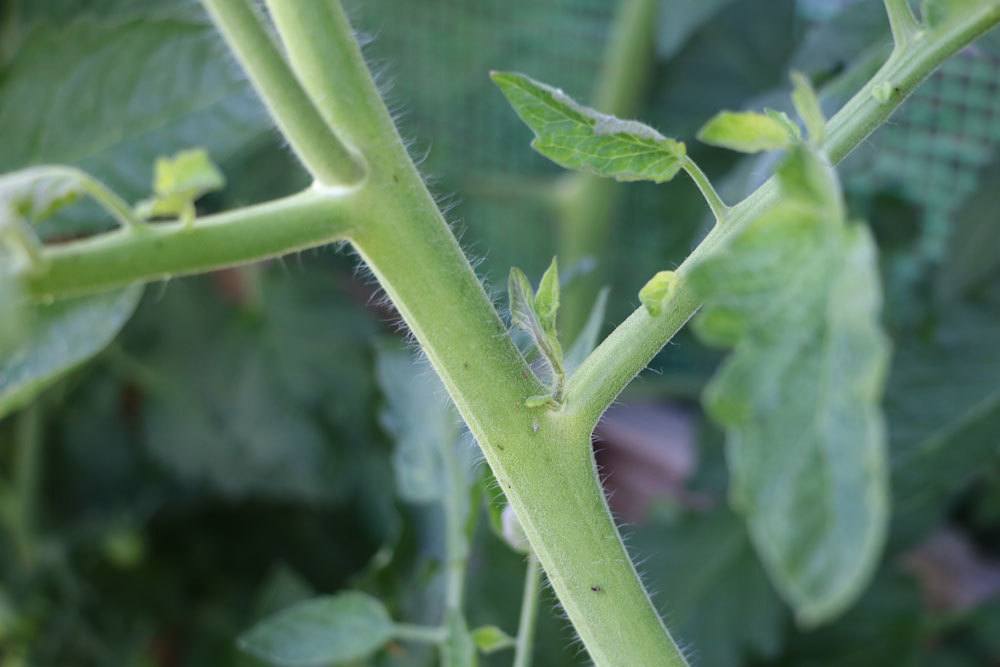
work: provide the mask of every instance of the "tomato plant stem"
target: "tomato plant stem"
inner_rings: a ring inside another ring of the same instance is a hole
[[[519,624],[517,634],[513,667],[530,667],[533,654],[535,627],[537,618],[542,574],[537,559],[529,552],[526,569]]]

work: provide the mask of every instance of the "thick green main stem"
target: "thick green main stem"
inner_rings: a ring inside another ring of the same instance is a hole
[[[551,412],[525,408],[525,399],[544,391],[507,335],[507,331],[408,156],[361,57],[341,8],[335,2],[272,0],[268,3],[287,47],[292,67],[314,99],[322,101],[330,118],[341,124],[347,137],[364,147],[370,170],[358,209],[366,212],[351,239],[396,306],[440,376],[504,490],[568,614],[597,665],[679,665],[684,663],[641,586],[609,513],[594,469],[589,432]]]

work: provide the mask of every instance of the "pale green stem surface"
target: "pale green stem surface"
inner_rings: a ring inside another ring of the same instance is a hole
[[[19,561],[24,568],[29,571],[33,568],[35,561],[35,537],[37,530],[37,511],[42,461],[42,429],[41,406],[37,403],[25,409],[17,418],[14,436],[14,463],[12,491],[15,505],[11,508],[13,512],[10,518],[10,530]]]
[[[533,654],[535,629],[538,612],[542,572],[538,562],[534,555],[530,553],[528,554],[519,624],[516,640],[513,667],[530,667]]]
[[[433,644],[440,644],[447,639],[447,629],[443,627],[433,627],[423,626],[401,623],[394,624],[394,635],[396,639],[420,643]]]
[[[708,178],[697,164],[690,157],[685,156],[682,163],[683,168],[694,182],[705,199],[717,223],[722,222],[726,217],[729,211],[729,207],[725,204],[716,190]]]
[[[132,227],[70,243],[43,246],[40,259],[44,269],[24,275],[23,281],[26,291],[34,297],[43,300],[91,293],[140,282],[168,279],[175,276],[209,271],[269,258],[344,239],[358,215],[353,208],[356,192],[348,190],[336,193],[311,189],[297,195],[263,204],[200,218],[191,226],[181,222],[161,222]]]
[[[890,27],[894,42],[897,48],[905,48],[921,29],[919,23],[913,13],[909,0],[884,0],[885,9],[889,19]]]
[[[467,491],[466,473],[454,449],[454,443],[442,443],[442,447],[446,449],[443,453],[443,459],[445,463],[448,487],[442,503],[445,519],[446,576],[445,599],[446,616],[448,611],[461,612],[463,600],[464,586],[469,554],[469,546],[466,534],[466,518],[468,511],[475,511],[468,507],[469,495]]]
[[[356,183],[364,176],[363,162],[347,147],[324,121],[289,69],[252,3],[248,0],[202,0],[232,50],[240,61],[292,148],[315,179],[326,185],[344,185]],[[320,0],[301,1],[296,4],[303,6],[318,4]]]

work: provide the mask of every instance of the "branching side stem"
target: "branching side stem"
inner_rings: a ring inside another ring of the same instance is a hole
[[[725,219],[729,211],[729,207],[725,204],[709,179],[695,162],[689,157],[685,155],[682,165],[682,167],[694,182],[702,194],[715,218],[717,224],[721,224]]]
[[[913,13],[909,0],[884,0],[885,8],[887,13],[894,42],[897,49],[905,49],[920,31],[921,27]]]
[[[538,611],[542,573],[538,562],[534,555],[529,552],[527,562],[519,623],[516,640],[514,661],[512,667],[530,667],[533,654],[535,629]]]

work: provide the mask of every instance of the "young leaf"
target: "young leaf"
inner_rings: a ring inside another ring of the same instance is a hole
[[[380,424],[395,441],[393,463],[399,496],[404,500],[416,503],[426,503],[440,499],[447,487],[444,477],[446,468],[443,448],[453,446],[459,434],[457,417],[452,409],[443,386],[438,379],[429,369],[419,367],[410,352],[399,346],[384,344],[376,348],[376,375],[386,403],[379,413]]]
[[[155,165],[154,188],[154,198],[141,202],[138,207],[142,217],[158,217],[181,216],[194,218],[193,203],[204,194],[221,189],[225,184],[225,178],[203,149],[189,149],[178,153],[171,158],[158,158]]]
[[[528,333],[536,347],[549,364],[555,378],[554,398],[557,399],[564,374],[563,352],[555,331],[555,317],[558,306],[558,278],[554,262],[547,273],[548,279],[543,279],[538,296],[533,293],[530,282],[520,269],[512,266],[508,281],[508,293],[512,325],[521,329]],[[547,310],[544,319],[537,309],[539,302]]]
[[[491,625],[479,627],[472,631],[471,635],[474,642],[479,651],[485,654],[491,654],[501,650],[513,647],[515,643],[514,639],[497,626]]]
[[[659,183],[671,180],[679,171],[686,153],[684,143],[664,137],[653,129],[638,122],[619,119],[580,105],[561,91],[516,73],[494,72],[490,75],[519,116],[536,134],[531,146],[546,157],[564,167],[622,181],[650,180]]]
[[[8,216],[22,219],[30,223],[40,222],[76,200],[85,192],[84,175],[76,170],[68,168],[36,167],[0,176],[0,218]]]
[[[749,112],[722,111],[707,122],[698,133],[697,138],[704,143],[746,153],[753,153],[787,148],[797,140],[797,136],[789,129],[789,124],[777,118],[772,114]]]
[[[640,302],[644,305],[651,316],[655,317],[661,314],[664,301],[666,300],[670,293],[675,281],[675,272],[671,271],[660,271],[651,278],[639,292],[639,296]]]
[[[242,650],[271,664],[281,667],[320,667],[364,658],[375,652],[393,637],[394,625],[382,603],[366,594],[353,590],[335,595],[320,597],[297,604],[265,619],[238,638],[238,645]]]
[[[846,226],[834,171],[819,156],[800,145],[779,168],[780,202],[693,270],[689,281],[706,304],[695,328],[709,342],[735,347],[733,352],[712,381],[704,398],[710,414],[727,428],[732,504],[747,517],[753,540],[780,593],[792,604],[801,623],[811,625],[833,618],[851,604],[868,581],[882,551],[888,515],[885,431],[879,407],[888,355],[887,341],[878,324],[881,297],[875,248],[866,227]]]
[[[26,332],[17,338],[17,343],[0,358],[0,418],[23,405],[66,372],[77,366],[102,350],[114,337],[132,315],[143,289],[137,286],[97,296],[58,301],[52,304],[28,307],[24,315]]]
[[[543,275],[534,299],[534,307],[544,329],[549,335],[554,336],[556,331],[556,320],[559,306],[560,294],[560,287],[557,260],[554,256],[550,265]]]
[[[819,100],[808,78],[800,72],[792,72],[791,77],[793,87],[792,100],[798,114],[806,127],[809,138],[814,145],[819,145],[823,140],[825,134],[826,122]]]

